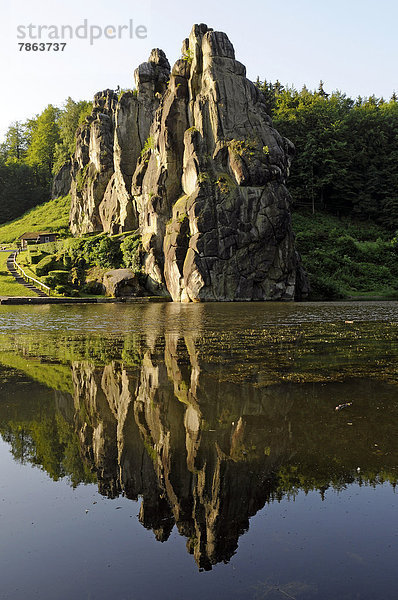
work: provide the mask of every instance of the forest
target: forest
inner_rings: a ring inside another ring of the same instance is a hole
[[[350,215],[355,218],[375,221],[387,229],[394,230],[398,228],[398,100],[395,91],[389,101],[375,97],[351,99],[339,91],[327,93],[321,80],[317,91],[310,91],[305,86],[299,91],[292,87],[285,87],[278,82],[273,83],[257,79],[257,84],[265,96],[268,110],[278,131],[294,143],[296,150],[296,155],[292,165],[288,186],[293,198],[293,205],[296,210],[308,209],[313,213],[322,210],[337,216]]]
[[[51,188],[54,175],[73,153],[75,148],[75,134],[78,126],[91,111],[92,103],[85,101],[75,101],[69,97],[62,108],[55,107],[51,104],[46,107],[41,114],[25,122],[17,121],[12,123],[7,130],[4,140],[0,147],[0,223],[5,223],[18,217],[33,207],[49,200],[51,196]]]

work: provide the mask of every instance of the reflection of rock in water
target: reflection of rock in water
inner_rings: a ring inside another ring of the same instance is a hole
[[[175,523],[180,533],[188,538],[187,546],[200,567],[207,569],[217,562],[229,560],[237,548],[238,538],[248,527],[248,518],[262,507],[272,492],[272,472],[285,454],[284,448],[264,439],[264,430],[267,420],[267,406],[263,403],[264,395],[252,388],[241,388],[238,395],[236,385],[218,384],[201,373],[192,337],[180,339],[178,335],[166,335],[164,349],[159,350],[152,339],[143,357],[141,369],[128,369],[116,361],[104,367],[95,367],[86,361],[73,363],[75,422],[84,454],[97,473],[100,492],[110,497],[123,493],[129,498],[143,497],[139,518],[144,526],[153,530],[158,540],[166,541]],[[274,429],[269,433],[275,440],[281,432]],[[278,410],[283,414],[287,407],[279,405]],[[282,421],[282,430],[287,425]]]
[[[110,367],[106,367],[103,373],[87,362],[73,364],[73,372],[75,416],[77,420],[79,437],[87,460],[94,465],[98,479],[99,491],[111,498],[115,497],[121,492],[117,470],[117,421],[114,413],[111,396],[106,395],[103,383]],[[118,380],[118,372],[116,371],[114,380]]]
[[[355,468],[366,458],[371,482],[384,469],[395,469],[396,450],[380,456],[369,453],[369,438],[376,435],[386,449],[395,438],[394,423],[397,409],[393,407],[388,423],[376,419],[377,412],[369,390],[373,385],[379,401],[383,390],[378,382],[356,381],[351,389],[348,382],[340,388],[338,383],[330,384],[329,398],[325,393],[326,388],[312,384],[297,386],[290,384],[264,387],[226,382],[196,353],[196,341],[191,334],[166,333],[163,337],[148,337],[138,366],[128,368],[117,360],[102,368],[83,361],[73,363],[74,418],[83,454],[97,473],[100,492],[113,498],[121,493],[132,499],[143,496],[139,519],[144,526],[153,530],[158,541],[167,540],[174,525],[187,540],[187,546],[200,568],[209,569],[218,562],[229,560],[236,550],[239,537],[249,527],[249,519],[269,500],[304,489],[318,489],[323,494],[332,482],[337,488],[364,476],[364,470],[358,475]],[[351,391],[356,398],[368,397],[355,431],[355,442],[346,453],[350,438],[345,417],[333,409]]]
[[[156,363],[148,351],[144,359],[135,407],[136,421],[146,445],[151,450],[157,477],[169,500],[179,532],[188,538],[188,550],[193,553],[200,567],[209,568],[211,564],[230,558],[236,549],[239,535],[248,527],[248,518],[260,508],[268,497],[269,487],[264,481],[270,473],[277,457],[268,456],[259,461],[254,450],[255,425],[250,418],[240,417],[233,425],[228,416],[228,410],[233,414],[242,414],[251,402],[261,413],[261,400],[253,398],[254,390],[246,390],[247,397],[236,395],[236,387],[229,389],[226,385],[214,388],[214,381],[206,383],[206,376],[201,374],[192,338],[187,337],[183,340],[185,348],[178,349],[180,340],[175,336],[166,335],[164,359]],[[250,450],[245,450],[249,435],[253,436],[252,457],[247,456]],[[179,364],[179,357],[189,356],[189,364],[182,359]],[[221,422],[223,408],[227,409]]]

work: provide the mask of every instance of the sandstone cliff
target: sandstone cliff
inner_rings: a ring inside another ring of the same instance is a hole
[[[290,300],[306,294],[307,283],[294,245],[286,180],[294,149],[292,143],[279,135],[266,111],[263,95],[246,77],[245,67],[236,60],[232,44],[224,33],[216,32],[202,24],[195,25],[182,47],[182,58],[171,68],[162,50],[153,49],[149,61],[135,70],[136,91],[123,93],[119,99],[113,91],[107,90],[95,95],[93,112],[77,133],[77,147],[72,163],[72,200],[70,224],[73,235],[97,230],[114,233],[138,229],[142,237],[142,266],[150,292],[169,295],[176,301],[225,300]]]

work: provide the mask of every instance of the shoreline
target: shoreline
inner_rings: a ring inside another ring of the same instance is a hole
[[[166,298],[158,296],[138,297],[105,298],[86,298],[39,297],[26,296],[20,297],[4,296],[0,296],[0,305],[30,305],[67,304],[95,304],[118,303],[131,303],[154,302],[166,302],[171,301]]]
[[[39,305],[62,304],[102,304],[125,303],[150,303],[173,302],[170,298],[159,296],[125,297],[114,298],[110,297],[94,297],[88,298],[60,297],[18,296],[0,296],[0,305]],[[309,304],[321,302],[333,303],[372,302],[397,302],[397,299],[391,298],[385,298],[378,296],[370,297],[364,297],[352,297],[340,299],[326,300],[327,299],[319,300],[286,301],[277,301],[275,302],[301,304]],[[225,304],[235,303],[232,301],[219,301],[220,304]],[[263,303],[267,305],[268,301],[256,301],[255,304]],[[205,303],[218,303],[217,301],[206,301]],[[236,301],[247,304],[249,302],[241,301]]]

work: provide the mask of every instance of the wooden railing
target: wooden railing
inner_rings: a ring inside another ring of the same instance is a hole
[[[51,288],[33,277],[29,276],[17,262],[16,259],[17,255],[23,250],[19,249],[13,254],[13,263],[14,267],[21,275],[25,281],[32,282],[34,283],[34,285],[49,295],[51,295]]]

